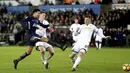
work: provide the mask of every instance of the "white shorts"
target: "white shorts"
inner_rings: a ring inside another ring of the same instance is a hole
[[[102,42],[102,38],[97,36],[95,39],[95,41],[97,41]]]
[[[34,45],[39,46],[43,46],[45,49],[46,51],[48,47],[53,47],[51,45],[45,42],[38,42]]]
[[[88,45],[86,44],[75,43],[72,49],[72,51],[77,53],[81,50],[83,50],[81,49],[85,50],[86,53],[88,49]]]
[[[78,40],[78,36],[73,36],[73,40],[76,42]]]

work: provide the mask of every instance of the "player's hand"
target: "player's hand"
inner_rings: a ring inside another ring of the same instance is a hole
[[[111,39],[111,37],[110,36],[106,36],[106,39]]]
[[[38,37],[36,37],[32,36],[30,39],[30,41],[34,41],[38,40]]]
[[[77,34],[79,33],[74,33],[75,36],[79,35]]]
[[[39,39],[44,42],[48,42],[48,38],[42,37]]]

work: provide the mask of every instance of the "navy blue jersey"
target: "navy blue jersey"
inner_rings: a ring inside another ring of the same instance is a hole
[[[43,24],[37,19],[32,16],[29,16],[25,18],[20,21],[21,24],[24,30],[26,30],[26,33],[32,35],[34,35],[37,28],[37,25],[39,25],[45,28],[46,28],[50,25],[45,25]]]
[[[45,25],[43,24],[37,19],[32,16],[29,16],[25,18],[21,20],[20,19],[20,24],[21,24],[24,30],[26,30],[26,35],[25,40],[27,41],[27,45],[31,46],[35,46],[34,45],[37,41],[38,40],[31,41],[33,40],[29,40],[33,37],[38,37],[39,38],[42,36],[37,35],[35,32],[38,27],[37,28],[38,25],[42,27],[46,28],[50,25]]]

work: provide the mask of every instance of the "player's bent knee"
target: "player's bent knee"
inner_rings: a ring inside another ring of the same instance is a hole
[[[81,49],[80,52],[82,52],[84,55],[86,52],[86,50],[85,49]]]
[[[40,49],[40,51],[41,53],[45,51],[45,49]]]
[[[55,53],[51,53],[52,57],[54,54]]]
[[[28,56],[31,54],[29,52],[25,52],[27,57]]]
[[[26,54],[29,55],[31,54],[30,50],[29,53],[27,50]]]
[[[69,55],[70,58],[72,58],[77,54],[75,53],[71,53],[73,54]]]
[[[44,49],[43,51],[39,51],[42,53],[44,53]]]

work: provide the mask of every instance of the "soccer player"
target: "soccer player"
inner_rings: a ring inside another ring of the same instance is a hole
[[[51,44],[51,45],[59,48],[63,51],[68,47],[67,44],[62,45],[55,42],[50,39],[47,43]],[[40,29],[36,30],[37,35],[38,33],[39,35],[47,38],[46,33],[46,29],[51,29],[51,27],[45,28],[44,28],[40,26],[41,27],[37,27]],[[46,13],[45,12],[41,12],[41,14],[39,18],[39,19],[41,22],[42,23],[48,26],[49,26],[49,22],[46,20],[45,19]]]
[[[45,28],[49,26],[47,25],[45,25],[41,23],[40,22],[38,19],[41,12],[39,9],[34,9],[32,13],[33,14],[21,20],[20,23],[22,26],[25,31],[26,29],[26,36],[25,37],[26,43],[28,47],[26,52],[24,53],[18,58],[14,60],[13,61],[15,70],[16,68],[17,70],[17,66],[20,60],[21,61],[22,60],[31,54],[33,47],[37,41],[43,41],[47,42],[48,40],[49,39],[40,36],[35,33],[35,32],[39,25],[40,26],[41,26]]]
[[[75,23],[71,25],[69,30],[71,31],[72,35],[73,41],[76,42],[78,37],[77,34],[76,30],[78,30],[80,26],[79,22],[78,24],[78,19],[75,19],[74,21]]]
[[[40,50],[41,54],[41,58],[43,63],[44,64],[46,69],[50,68],[49,67],[49,65],[48,61],[54,54],[54,50],[52,46],[46,42],[38,41],[36,44],[37,49]],[[47,37],[46,32],[46,28],[40,27],[36,30],[36,34],[40,35],[40,36],[48,38]],[[45,12],[42,12],[40,15],[39,19],[43,24],[48,25],[49,25],[49,23],[46,19],[45,21],[45,14],[46,16]],[[47,58],[45,56],[45,50],[49,52],[49,54]]]
[[[86,16],[84,19],[84,23],[86,24],[83,24],[79,27],[81,28],[77,30],[78,35],[79,33],[77,41],[73,48],[72,47],[72,51],[70,55],[70,58],[72,61],[73,62],[72,71],[75,71],[77,66],[78,66],[80,62],[83,55],[85,55],[85,54],[88,50],[89,45],[91,40],[92,34],[93,32],[98,33],[98,30],[96,26],[91,23],[91,17],[90,16]],[[77,58],[75,59],[77,60],[74,59],[76,54],[78,54]]]
[[[98,33],[99,34],[95,33],[95,43],[97,50],[101,49],[102,43],[102,39],[107,37],[103,34],[103,30],[99,25],[98,27]]]

